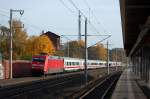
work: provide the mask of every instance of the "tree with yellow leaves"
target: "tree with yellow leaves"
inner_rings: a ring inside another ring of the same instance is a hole
[[[84,58],[84,41],[80,40],[82,41],[71,41],[65,44],[67,44],[67,45],[65,49],[65,54],[67,57],[80,58]],[[69,52],[69,57],[68,55]],[[69,47],[69,48],[68,49],[68,47]]]
[[[12,26],[13,32],[13,59],[26,59],[30,60],[32,56],[32,55],[36,55],[42,53],[46,53],[50,55],[53,55],[55,51],[54,48],[52,41],[45,35],[37,36],[33,36],[29,37],[27,34],[26,30],[22,28],[22,22],[19,20],[13,20]],[[4,56],[4,58],[8,59],[9,57],[9,46],[8,48],[9,43],[8,39],[9,35],[9,31],[11,31],[7,28],[2,26],[0,28],[1,29],[0,38],[0,51]]]
[[[107,49],[105,48],[103,44],[97,44],[96,48],[97,50],[98,56],[100,60],[106,60],[107,58]]]
[[[50,55],[53,55],[55,51],[54,48],[54,47],[50,39],[45,35],[42,35],[37,38],[34,38],[36,39],[32,42],[34,42],[33,45],[33,55],[42,53],[46,53]]]
[[[12,25],[13,29],[13,59],[20,59],[23,55],[24,57],[24,53],[26,52],[26,46],[25,46],[27,42],[27,38],[28,36],[26,30],[22,28],[22,22],[18,20],[13,20],[13,24],[12,22],[13,26]]]
[[[102,45],[104,44],[98,44],[94,46],[88,48],[88,58],[94,60],[106,60],[107,58],[107,49]]]

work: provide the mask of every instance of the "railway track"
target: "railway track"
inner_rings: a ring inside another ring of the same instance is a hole
[[[10,79],[0,80],[0,88],[6,86],[10,86],[17,85],[21,83],[22,85],[22,83],[33,82],[39,80],[51,79],[56,78],[59,76],[60,77],[64,77],[68,75],[71,75],[84,73],[84,71],[77,71],[73,72],[69,72],[61,73],[53,74],[45,76],[37,77],[28,77],[16,78]],[[88,74],[94,77],[95,78],[99,77],[100,76],[105,76],[103,75],[107,74],[107,70],[105,68],[102,68],[98,69],[88,70]],[[111,72],[115,71],[115,69],[111,68],[110,69]]]
[[[19,83],[12,86],[4,86],[0,88],[0,99],[54,99],[58,98],[57,99],[61,97],[61,99],[70,99],[70,97],[66,98],[66,97],[68,93],[70,94],[74,93],[72,91],[75,91],[74,88],[77,89],[78,90],[82,87],[84,86],[84,76],[82,70],[79,74],[79,72],[72,73],[61,75],[59,75],[55,77],[49,77],[41,78],[38,80],[34,80],[29,82]],[[93,74],[93,73],[95,73],[95,70],[89,70],[89,74],[92,74],[88,76],[90,82],[91,81],[94,79]],[[97,72],[99,75],[104,76],[105,73],[104,72],[98,73],[100,72]],[[99,71],[104,71],[102,70],[104,69],[100,70],[99,68]],[[67,88],[71,89],[71,91],[69,90]],[[97,74],[94,74],[95,75]],[[75,87],[76,85],[76,88]]]
[[[53,79],[41,81],[36,81],[24,84],[20,84],[15,86],[6,87],[0,88],[0,99],[24,99],[35,98],[36,95],[38,95],[38,92],[40,94],[42,90],[44,91],[48,90],[46,91],[51,91],[51,92],[55,91],[55,89],[63,88],[64,87],[68,84],[72,82],[77,81],[81,79],[83,75],[79,74],[78,75],[74,75],[63,78]]]
[[[100,79],[95,81],[93,85],[93,83],[87,85],[86,89],[83,89],[76,94],[75,94],[71,96],[68,96],[73,98],[76,99],[110,99],[113,89],[114,89],[117,82],[122,72],[116,72],[118,73],[114,73],[110,75],[103,77]]]

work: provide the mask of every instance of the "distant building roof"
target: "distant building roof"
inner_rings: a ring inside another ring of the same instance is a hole
[[[55,50],[59,50],[60,48],[60,36],[50,31],[49,31],[45,33],[43,31],[42,35],[45,35],[49,37],[49,38],[52,42],[55,48]]]
[[[60,36],[50,31],[45,32],[47,33],[42,33],[49,36],[51,35],[51,36],[56,38],[60,38]]]

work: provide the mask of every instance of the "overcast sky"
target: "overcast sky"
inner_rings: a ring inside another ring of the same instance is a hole
[[[40,34],[42,30],[47,31],[51,31],[58,34],[59,35],[77,35],[78,33],[78,12],[71,3],[70,0],[0,0],[0,24],[9,26],[8,25],[9,16],[9,12],[10,8],[15,9],[20,9],[24,10],[24,13],[22,17],[19,13],[13,13],[13,18],[19,19],[23,22],[28,33],[28,35],[38,35]],[[85,16],[87,16],[88,20],[90,20],[91,24],[89,24],[88,25],[88,34],[96,35],[101,34],[108,34],[112,35],[110,39],[108,39],[111,44],[113,45],[109,46],[113,48],[116,47],[123,47],[122,41],[122,37],[121,22],[120,15],[119,0],[72,0],[79,9],[83,12]],[[102,37],[98,36],[99,37],[88,37],[88,44],[89,46],[99,41],[106,37]],[[84,18],[82,15],[82,34],[84,34]],[[73,39],[77,39],[77,37],[67,37],[69,38],[73,40]],[[92,23],[96,29],[96,30],[93,28]],[[65,41],[65,37],[61,40]],[[106,44],[106,40],[102,43]],[[99,31],[99,33],[96,32]]]

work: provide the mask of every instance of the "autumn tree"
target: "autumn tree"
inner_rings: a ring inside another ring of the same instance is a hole
[[[22,22],[18,20],[13,20],[12,25],[13,45],[13,59],[31,59],[32,55],[34,55],[42,53],[46,53],[52,55],[55,53],[54,47],[50,39],[45,35],[37,36],[33,36],[29,37],[27,34],[26,30],[22,28]],[[1,30],[0,33],[0,51],[4,56],[5,59],[8,59],[9,57],[9,43],[10,45],[9,39],[9,35],[10,31],[7,27],[1,26],[0,29]]]
[[[1,26],[0,29],[0,51],[3,55],[4,58],[7,59],[9,58],[9,45],[8,47],[9,43],[9,31],[10,31],[7,27],[3,26]]]
[[[28,37],[26,30],[22,28],[22,22],[18,20],[13,20],[13,24],[12,22],[13,26],[12,24],[13,30],[13,58],[16,59],[20,59],[23,55],[24,57],[24,55],[26,52],[27,36]]]
[[[59,50],[55,51],[54,55],[56,56],[60,56],[64,57],[65,55],[64,50]]]
[[[36,38],[35,37],[32,43],[32,51],[33,53],[32,54],[34,55],[42,53],[46,53],[50,55],[53,55],[55,51],[54,48],[54,47],[51,40],[45,35],[42,35],[40,36]]]
[[[126,63],[127,61],[127,60],[124,49],[122,48],[112,48],[114,49],[110,50],[110,60],[115,61],[120,61]]]
[[[98,44],[94,46],[88,48],[88,58],[94,60],[106,60],[107,58],[107,49],[102,45],[104,44]]]
[[[27,43],[26,41],[25,50],[27,51],[25,51],[23,56],[20,58],[26,60],[30,60],[34,54],[35,53],[35,49],[34,51],[36,41],[38,41],[37,38],[38,40],[38,36],[31,36],[27,38]]]
[[[97,48],[98,54],[100,60],[106,60],[107,58],[107,50],[104,46],[103,44],[97,44]]]
[[[13,59],[19,59],[24,55],[26,47],[25,45],[26,45],[27,38],[27,34],[25,30],[26,29],[21,28],[22,22],[18,20],[13,20],[12,25],[12,30],[13,28],[12,32],[13,38],[12,36],[13,40]],[[0,31],[1,29],[0,38],[0,48],[3,55],[5,59],[8,59],[9,57],[9,47],[10,43],[9,38],[10,29],[6,28],[8,27],[2,26],[1,25]]]
[[[80,40],[82,41],[71,41],[67,43],[66,44],[65,52],[65,56],[68,56],[67,54],[69,53],[69,57],[78,58],[84,58],[84,41]]]

